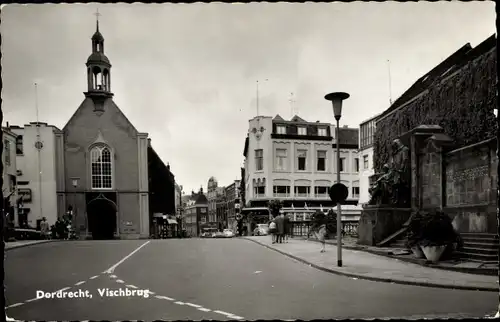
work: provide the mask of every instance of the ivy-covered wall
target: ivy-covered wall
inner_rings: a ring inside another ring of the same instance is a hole
[[[428,92],[406,106],[382,119],[377,123],[374,138],[374,164],[375,172],[380,172],[383,164],[389,162],[391,154],[390,144],[394,139],[420,125],[438,125],[442,127],[447,135],[454,139],[454,143],[459,147],[479,142],[496,136],[497,126],[496,118],[493,112],[497,105],[496,98],[497,68],[496,49],[465,65],[457,74],[442,83],[440,79],[429,88]]]

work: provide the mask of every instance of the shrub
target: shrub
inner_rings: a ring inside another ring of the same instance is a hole
[[[278,216],[280,211],[283,206],[283,201],[274,199],[276,200],[270,200],[268,203],[268,208],[270,209],[271,213],[273,216],[274,217]]]
[[[459,234],[454,230],[451,219],[448,215],[441,211],[434,211],[423,214],[421,225],[420,245],[425,247],[426,246],[437,246],[448,245],[459,241]]]

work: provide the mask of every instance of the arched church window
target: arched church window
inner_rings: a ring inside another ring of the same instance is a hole
[[[90,153],[91,159],[91,179],[92,189],[112,189],[112,163],[111,152],[109,148],[105,146],[97,146],[92,148]]]

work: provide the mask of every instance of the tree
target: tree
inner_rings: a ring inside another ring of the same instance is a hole
[[[335,235],[337,228],[337,216],[335,212],[331,208],[326,214],[318,209],[311,217],[311,221],[310,232],[318,232],[320,227],[325,224],[326,226],[327,235]]]
[[[283,202],[282,200],[278,200],[274,199],[276,200],[270,200],[268,203],[268,207],[270,210],[273,217],[275,217],[279,215],[281,208],[283,208]]]

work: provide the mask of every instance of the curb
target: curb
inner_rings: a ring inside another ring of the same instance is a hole
[[[419,265],[423,267],[433,268],[441,270],[458,272],[463,273],[475,275],[490,276],[497,276],[498,272],[498,269],[482,268],[451,267],[444,267],[430,263],[428,264],[417,259],[401,258],[396,255],[391,255],[383,251],[376,251],[364,248],[363,246],[348,246],[342,245],[343,249],[355,250],[356,251],[361,251],[375,255],[397,260],[404,262],[411,263]],[[310,239],[303,239],[308,241],[319,242],[318,240]],[[326,243],[335,246],[338,244],[335,242]]]
[[[10,248],[5,247],[5,251],[9,251],[15,249],[31,246],[47,243],[56,241],[54,240],[45,240],[35,243],[31,243],[21,244],[14,246],[8,247]],[[6,244],[8,243],[4,243]],[[4,245],[6,246],[8,245]]]
[[[447,289],[466,290],[480,291],[497,292],[499,291],[499,288],[476,286],[470,286],[454,285],[442,284],[427,282],[419,282],[403,280],[399,280],[388,278],[366,276],[357,274],[341,272],[336,270],[327,268],[317,265],[299,257],[287,253],[255,240],[247,238],[243,238],[248,240],[272,250],[315,268],[326,272],[342,276],[372,281],[417,286],[439,288]]]

